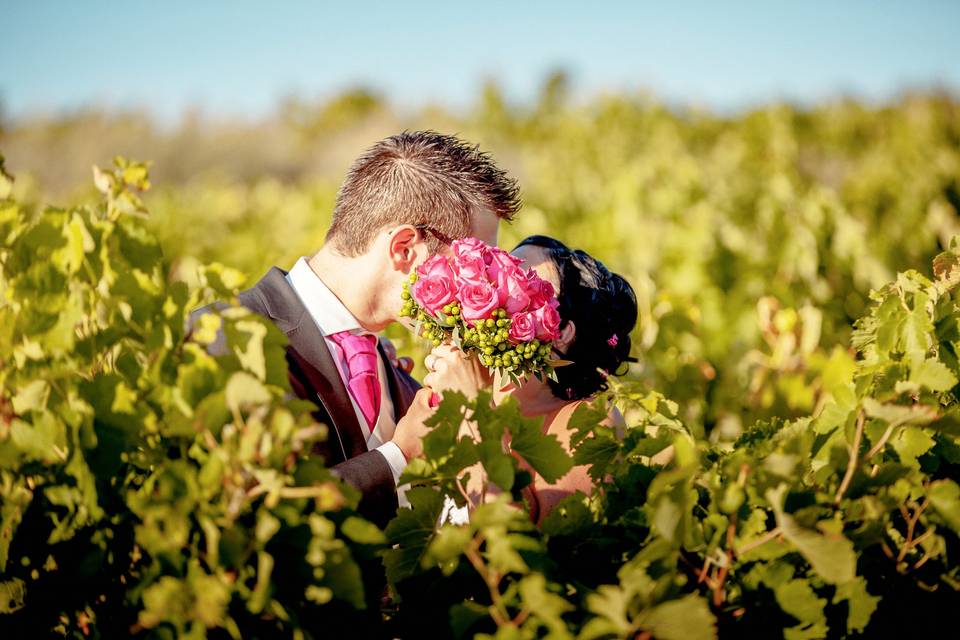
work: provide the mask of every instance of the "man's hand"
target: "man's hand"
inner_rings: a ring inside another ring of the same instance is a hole
[[[481,364],[476,357],[468,357],[460,350],[450,345],[444,344],[434,348],[430,354],[425,358],[425,365],[429,372],[424,379],[423,384],[441,394],[445,391],[458,391],[462,393],[469,399],[475,398],[480,390],[491,386],[492,379],[487,368]]]
[[[385,337],[379,337],[379,341],[389,361],[394,367],[407,373],[411,373],[414,367],[414,362],[412,358],[406,357],[399,357],[396,347],[390,339]]]
[[[414,458],[420,457],[423,451],[422,439],[431,430],[423,423],[435,413],[435,408],[430,407],[430,401],[433,391],[428,388],[423,388],[418,391],[406,413],[398,422],[392,440],[399,448],[408,462]]]

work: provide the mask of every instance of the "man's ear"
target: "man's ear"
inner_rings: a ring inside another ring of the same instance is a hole
[[[395,270],[405,273],[411,272],[416,264],[422,261],[417,257],[426,257],[419,255],[425,252],[426,248],[420,233],[414,226],[405,224],[393,229],[390,233],[388,248],[390,260]]]
[[[573,321],[567,321],[560,331],[560,337],[553,342],[553,347],[563,353],[565,353],[574,340],[576,335],[576,328]]]

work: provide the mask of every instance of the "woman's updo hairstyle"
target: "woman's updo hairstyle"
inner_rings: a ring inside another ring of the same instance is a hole
[[[638,314],[636,299],[633,289],[623,277],[610,271],[598,260],[580,250],[572,250],[560,241],[546,236],[534,235],[523,240],[517,247],[534,246],[543,249],[554,265],[559,276],[558,307],[562,330],[570,320],[575,324],[575,337],[561,358],[573,363],[555,369],[557,381],[548,381],[555,397],[566,400],[584,399],[606,389],[608,375],[623,375],[626,371],[625,363],[637,361],[630,357],[631,345],[630,334],[636,323]]]

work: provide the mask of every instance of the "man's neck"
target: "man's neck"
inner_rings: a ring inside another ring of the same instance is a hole
[[[364,329],[373,332],[382,331],[392,320],[380,311],[382,303],[377,294],[377,286],[370,282],[371,276],[369,268],[361,258],[353,258],[336,253],[328,247],[324,247],[307,260],[308,265],[315,274],[357,320]]]

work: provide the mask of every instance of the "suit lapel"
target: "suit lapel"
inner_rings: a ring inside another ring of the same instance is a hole
[[[351,458],[367,451],[366,439],[348,393],[322,333],[306,310],[298,296],[287,280],[283,271],[275,267],[253,288],[261,296],[268,314],[287,335],[290,349],[294,350],[306,364],[305,372],[319,400],[327,411],[333,423],[331,427],[337,430],[347,458]]]

